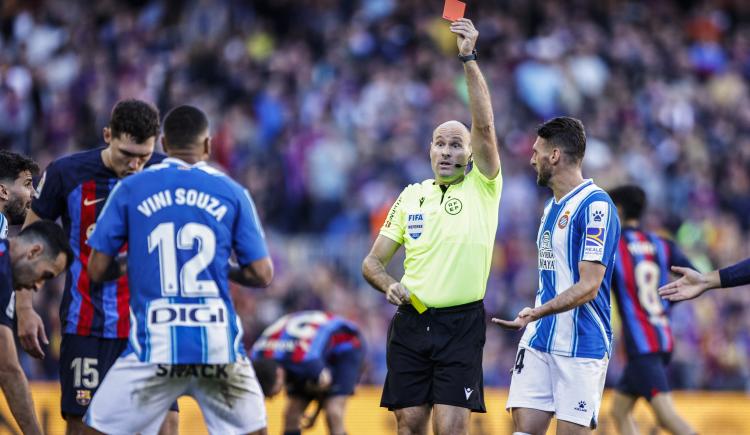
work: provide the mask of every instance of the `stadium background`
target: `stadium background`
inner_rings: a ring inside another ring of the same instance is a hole
[[[101,131],[116,100],[132,96],[155,102],[162,112],[187,102],[204,108],[211,118],[216,163],[251,190],[266,229],[278,275],[268,290],[233,289],[249,345],[265,326],[284,313],[304,309],[329,309],[361,324],[369,346],[363,384],[383,385],[385,336],[393,308],[361,279],[360,264],[387,210],[405,184],[431,177],[427,148],[433,127],[449,118],[470,122],[461,67],[439,0],[113,1],[75,1],[7,0],[0,4],[0,146],[32,155],[43,166],[59,155],[101,145]],[[695,263],[704,268],[723,266],[750,255],[750,92],[750,2],[738,0],[674,1],[496,1],[468,1],[467,14],[478,26],[480,62],[492,94],[505,183],[492,270],[485,302],[489,313],[509,317],[533,301],[537,278],[534,240],[542,203],[550,192],[536,187],[528,162],[536,124],[556,114],[580,117],[588,129],[588,145],[583,173],[606,189],[628,181],[643,185],[651,200],[646,227],[672,235]],[[750,386],[750,291],[715,292],[699,300],[678,305],[673,314],[676,347],[670,376],[676,389],[746,391]],[[54,381],[58,373],[60,281],[35,296],[52,342],[46,359],[40,363],[22,355],[22,363],[32,381]],[[489,328],[485,355],[485,383],[491,387],[506,388],[519,334]],[[619,351],[609,366],[608,386],[618,378],[624,359]]]

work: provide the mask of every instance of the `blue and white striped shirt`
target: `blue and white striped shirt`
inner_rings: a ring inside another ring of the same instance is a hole
[[[3,213],[0,213],[0,239],[7,239],[8,233],[8,221],[6,217],[5,217]]]
[[[545,317],[529,324],[521,341],[521,345],[557,355],[600,359],[612,352],[612,333],[610,321],[610,288],[617,244],[620,236],[620,225],[616,209],[609,196],[589,178],[558,201],[550,200],[545,207],[537,239],[539,276],[539,289],[536,296],[535,306],[540,306],[568,289],[580,279],[578,265],[582,261],[598,262],[606,266],[606,273],[595,299],[569,311]]]

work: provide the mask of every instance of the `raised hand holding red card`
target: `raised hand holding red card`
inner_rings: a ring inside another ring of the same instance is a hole
[[[465,12],[466,4],[463,2],[456,0],[446,0],[444,5],[443,18],[450,21],[455,21],[463,17]]]

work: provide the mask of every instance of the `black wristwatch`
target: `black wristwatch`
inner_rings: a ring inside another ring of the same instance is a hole
[[[458,57],[463,63],[474,60],[475,62],[477,59],[477,50],[473,49],[472,53],[468,55],[463,55],[459,54]]]

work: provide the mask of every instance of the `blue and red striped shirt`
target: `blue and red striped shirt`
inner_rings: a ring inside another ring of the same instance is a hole
[[[39,183],[36,196],[32,202],[32,211],[42,219],[56,220],[60,218],[76,257],[66,276],[66,282],[60,312],[63,333],[108,338],[127,338],[129,331],[129,292],[127,275],[118,280],[97,284],[90,284],[86,270],[91,248],[85,243],[94,230],[96,221],[110,193],[119,180],[116,174],[104,165],[101,157],[102,147],[93,150],[76,153],[57,159],[48,166]],[[162,161],[165,156],[154,154],[148,165]]]
[[[286,369],[301,377],[316,378],[329,361],[333,357],[349,350],[361,348],[362,342],[359,330],[355,324],[341,317],[321,311],[303,311],[284,316],[263,331],[262,335],[252,347],[251,359],[274,359]]]
[[[634,227],[625,227],[623,231],[618,245],[615,272],[613,276],[612,285],[622,323],[626,352],[629,358],[639,355],[653,353],[670,353],[673,348],[673,338],[669,320],[670,302],[659,297],[657,289],[669,282],[670,266],[694,267],[673,242]]]

